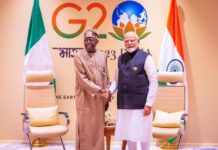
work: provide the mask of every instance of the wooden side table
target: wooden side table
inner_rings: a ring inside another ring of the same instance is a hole
[[[109,127],[105,127],[104,130],[104,135],[106,138],[106,150],[110,150],[110,148],[111,136],[114,135],[115,129],[115,127],[113,126]]]
[[[114,135],[115,129],[115,127],[113,126],[109,127],[105,127],[104,130],[104,135],[106,138],[106,150],[110,150],[111,136]],[[127,142],[126,141],[122,141],[122,150],[125,150],[126,144]]]

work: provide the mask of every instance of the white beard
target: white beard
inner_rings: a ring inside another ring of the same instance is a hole
[[[130,48],[126,49],[127,52],[132,53],[138,48],[133,47],[135,48]]]

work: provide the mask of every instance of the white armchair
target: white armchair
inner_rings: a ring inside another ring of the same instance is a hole
[[[176,148],[178,149],[183,133],[184,135],[187,114],[185,112],[186,108],[185,107],[185,87],[183,83],[183,73],[181,72],[159,72],[158,75],[158,81],[161,82],[171,82],[165,86],[159,86],[156,98],[156,100],[153,107],[154,109],[154,116],[152,132],[154,138],[157,139],[161,140],[165,139],[165,141],[172,143],[177,140],[176,144],[177,142]],[[169,84],[172,83],[174,84]]]
[[[25,133],[28,138],[29,146],[30,146],[30,150],[32,150],[31,137],[34,138],[41,138],[39,139],[50,138],[58,137],[60,138],[63,149],[65,149],[64,142],[63,144],[62,136],[66,134],[68,132],[69,128],[70,120],[67,112],[58,112],[58,106],[56,102],[56,98],[55,94],[54,85],[48,84],[53,81],[53,72],[49,71],[34,71],[30,72],[26,72],[26,83],[24,86],[24,113],[22,113],[23,117],[23,123],[24,127],[23,128]],[[64,115],[66,119],[66,125],[64,125],[60,124],[59,119],[59,114]]]

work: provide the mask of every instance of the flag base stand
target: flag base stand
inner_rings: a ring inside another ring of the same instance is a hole
[[[178,143],[177,142],[177,141],[172,142],[174,143],[170,143],[168,140],[164,140],[160,142],[160,149],[163,150],[177,150]]]
[[[38,138],[34,139],[34,141],[32,142],[32,146],[35,147],[44,147],[48,146],[47,142],[43,139],[39,138]]]

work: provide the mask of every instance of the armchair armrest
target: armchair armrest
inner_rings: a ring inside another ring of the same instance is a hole
[[[182,114],[181,119],[182,120],[184,120],[185,121],[187,116],[189,115],[187,114]]]
[[[21,113],[21,115],[22,115],[24,120],[29,120],[29,117],[27,113]]]
[[[66,126],[69,131],[70,120],[69,116],[67,112],[59,112],[59,114],[64,115],[66,119]]]
[[[187,119],[188,114],[184,114],[186,113],[182,114],[180,122],[182,124],[185,126],[186,122],[186,117]]]
[[[23,117],[23,129],[26,135],[27,134],[29,133],[29,117],[27,113],[21,113],[21,114]]]
[[[181,128],[181,133],[184,134],[184,132],[186,125],[186,119],[188,115],[189,114],[184,114],[186,113],[182,114],[180,122]]]

